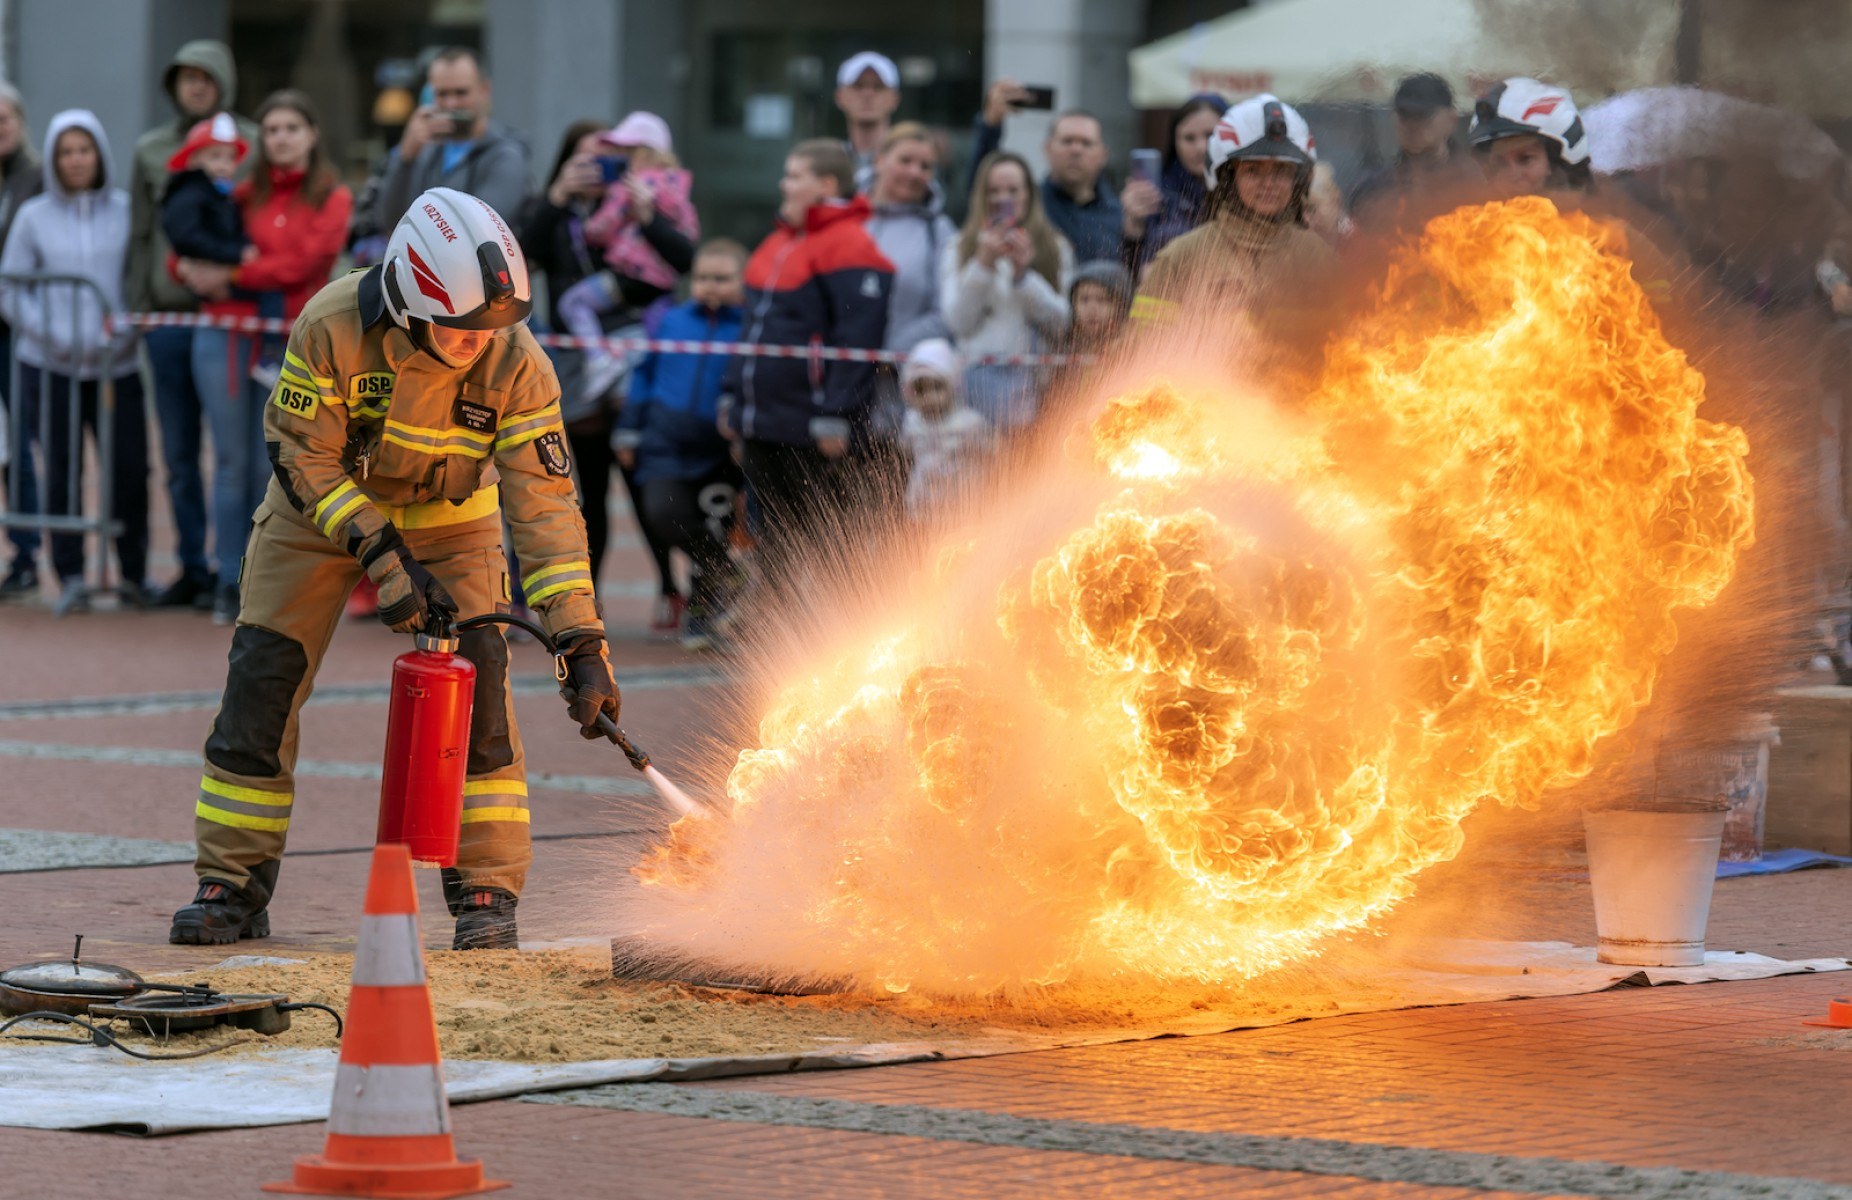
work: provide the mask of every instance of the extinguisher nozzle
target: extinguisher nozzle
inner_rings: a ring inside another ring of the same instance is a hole
[[[633,767],[639,771],[643,771],[649,767],[651,761],[647,753],[631,743],[624,731],[618,727],[607,717],[601,714],[597,717],[597,727],[608,738],[619,747]]]

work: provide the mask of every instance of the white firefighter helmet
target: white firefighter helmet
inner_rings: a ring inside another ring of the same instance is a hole
[[[1494,85],[1476,103],[1470,130],[1470,144],[1480,150],[1499,140],[1519,136],[1537,136],[1545,140],[1552,158],[1571,170],[1589,162],[1588,134],[1576,104],[1566,89],[1526,77],[1513,77]]]
[[[1301,179],[1308,179],[1317,157],[1314,138],[1306,121],[1294,108],[1270,94],[1263,93],[1229,108],[1214,128],[1210,136],[1205,167],[1206,182],[1213,188],[1216,184],[1218,171],[1224,163],[1241,159],[1288,161],[1299,165]]]
[[[532,295],[525,258],[504,220],[490,205],[474,196],[449,188],[436,186],[417,197],[395,227],[386,246],[382,280],[387,310],[396,324],[409,329],[416,320],[461,330],[493,330],[525,322],[532,309]]]

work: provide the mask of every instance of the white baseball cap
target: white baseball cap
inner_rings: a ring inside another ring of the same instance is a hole
[[[671,133],[666,121],[655,114],[644,111],[636,111],[629,114],[614,128],[600,135],[600,140],[608,144],[623,146],[645,146],[663,153],[673,153]]]
[[[876,51],[863,51],[852,56],[840,66],[837,76],[838,87],[853,86],[867,70],[873,70],[886,88],[898,89],[900,85],[900,74],[893,60]]]

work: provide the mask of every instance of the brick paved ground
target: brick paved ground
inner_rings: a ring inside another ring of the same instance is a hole
[[[1607,1195],[1852,1195],[1852,1144],[1842,1134],[1852,1075],[1852,1036],[1800,1027],[1852,979],[1819,976],[1353,1016],[1255,1031],[967,1061],[583,1094],[572,1105],[494,1102],[456,1109],[458,1140],[525,1196],[1270,1196],[1416,1197],[1591,1192]],[[186,842],[197,750],[222,673],[227,634],[188,614],[121,614],[55,623],[41,612],[0,609],[0,829],[63,830]],[[540,685],[518,699],[533,767],[561,779],[534,792],[538,866],[521,912],[530,940],[608,931],[598,900],[660,817],[612,752],[574,738]],[[0,1128],[0,1197],[248,1196],[322,1141],[319,1124],[149,1139]],[[325,766],[305,780],[271,950],[349,946],[374,806],[380,704],[365,696],[316,705],[304,717],[304,756]],[[69,932],[85,932],[94,953],[150,970],[216,960],[221,952],[164,946],[166,915],[192,891],[187,864],[0,874],[0,965],[67,948]],[[1559,820],[1536,854],[1506,861],[1480,849],[1425,881],[1424,896],[1447,898],[1485,933],[1587,942],[1593,919]],[[1711,924],[1712,945],[1796,957],[1852,953],[1852,870],[1720,883]],[[628,696],[625,722],[665,765],[689,762],[722,697],[700,663],[640,637],[645,601],[632,599],[617,612],[620,660],[659,681]],[[344,629],[323,673],[327,687],[379,685],[399,642],[375,628]],[[26,707],[149,695],[177,698],[148,706]],[[537,680],[543,666],[533,650],[516,650],[517,673]],[[637,579],[640,556],[624,550],[613,571]],[[603,796],[585,782],[604,778],[631,790]],[[426,922],[430,942],[446,940],[441,922]],[[1619,1164],[1615,1172],[1587,1172],[1583,1162]],[[1397,922],[1420,929],[1419,905]],[[423,904],[438,907],[428,876]]]

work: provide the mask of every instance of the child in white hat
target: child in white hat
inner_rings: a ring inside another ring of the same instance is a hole
[[[936,338],[919,342],[910,353],[902,369],[901,378],[906,407],[900,439],[911,463],[906,496],[909,512],[915,519],[926,517],[952,500],[974,475],[992,448],[992,435],[987,421],[963,401],[963,361],[949,342]]]

